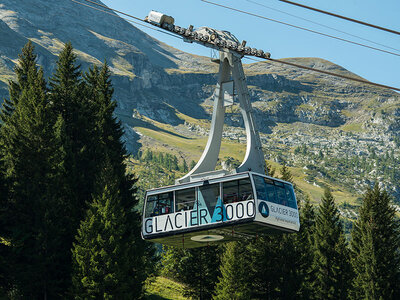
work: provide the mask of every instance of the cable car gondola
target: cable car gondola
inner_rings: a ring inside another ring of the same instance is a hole
[[[252,172],[245,172],[217,177],[210,176],[198,181],[160,188],[147,191],[143,222],[143,238],[151,241],[173,246],[188,248],[203,246],[210,243],[231,241],[264,233],[271,233],[280,231],[293,232],[298,231],[299,223],[296,199],[291,183],[274,178]]]
[[[189,40],[219,50],[219,73],[218,81],[214,94],[214,106],[209,137],[204,152],[195,167],[183,177],[177,180],[175,185],[150,190],[146,192],[142,226],[142,237],[146,240],[179,247],[190,248],[257,236],[262,233],[281,232],[297,232],[300,226],[296,199],[292,184],[279,179],[264,175],[266,168],[259,135],[255,127],[255,122],[242,64],[243,51],[238,51],[239,40],[228,32],[202,27],[185,35]],[[246,153],[242,164],[230,173],[224,170],[215,170],[220,150],[226,107],[233,105],[235,98],[238,99],[245,126],[247,139]],[[172,18],[159,13],[151,12],[147,18],[150,24],[169,30],[174,27]],[[204,36],[205,33],[214,35],[205,43],[199,36]],[[168,20],[168,24],[164,24],[161,20]]]

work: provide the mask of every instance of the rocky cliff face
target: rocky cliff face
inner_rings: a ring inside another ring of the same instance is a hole
[[[175,126],[185,123],[179,112],[195,119],[210,119],[210,99],[215,86],[218,65],[210,63],[208,58],[191,55],[175,49],[152,38],[122,19],[80,6],[69,0],[50,1],[46,0],[25,0],[2,0],[0,6],[0,97],[7,97],[7,81],[13,78],[12,70],[21,48],[29,40],[34,42],[38,56],[38,64],[42,65],[48,76],[54,69],[54,63],[65,42],[71,41],[75,49],[80,63],[84,69],[93,64],[100,64],[106,59],[111,67],[118,106],[117,113],[125,125],[128,148],[132,151],[138,137],[130,126],[134,110],[141,115],[157,121]],[[332,148],[331,156],[341,156],[346,148],[349,154],[367,152],[364,147],[373,147],[378,154],[393,150],[397,156],[400,143],[400,95],[392,91],[274,63],[255,63],[244,66],[251,97],[255,109],[258,126],[268,148],[275,138],[289,149],[305,144],[311,147],[324,145],[327,137],[334,139],[326,144]],[[291,58],[287,61],[342,74],[357,76],[337,65],[318,58]],[[236,108],[227,111],[228,138],[237,139],[243,122]],[[188,128],[195,128],[199,125],[187,124]],[[368,140],[369,144],[362,144],[359,140]],[[292,163],[297,164],[294,157]]]

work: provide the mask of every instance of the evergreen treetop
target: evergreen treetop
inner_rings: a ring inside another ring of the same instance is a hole
[[[74,271],[73,276],[74,294],[76,299],[100,298],[105,299],[135,299],[140,297],[142,293],[141,271],[143,273],[142,265],[137,263],[142,254],[135,244],[136,239],[133,232],[129,227],[128,217],[121,204],[118,177],[114,177],[111,165],[107,162],[104,168],[100,186],[105,183],[102,192],[95,196],[87,212],[85,219],[81,223],[73,250]]]
[[[9,83],[9,99],[4,99],[2,106],[0,110],[0,125],[6,122],[13,112],[17,106],[18,100],[22,91],[28,84],[28,73],[32,70],[33,72],[37,72],[36,60],[37,56],[34,52],[34,47],[31,41],[27,41],[29,42],[24,46],[17,62],[14,68],[14,71],[16,75],[16,81],[10,80]]]
[[[335,204],[334,199],[329,189],[326,188],[319,207],[316,219],[314,241],[314,257],[313,268],[315,276],[315,280],[313,284],[314,297],[318,299],[346,299],[348,291],[348,281],[350,272],[348,260],[348,252],[343,230],[339,217],[339,212]]]
[[[369,188],[364,196],[358,219],[355,223],[352,233],[351,248],[351,260],[355,275],[353,282],[352,298],[357,299],[398,299],[400,295],[400,255],[399,251],[400,243],[400,226],[395,215],[395,209],[391,204],[391,200],[387,192],[380,189],[377,183],[372,190]]]
[[[252,289],[251,274],[249,271],[250,261],[246,247],[246,243],[236,242],[226,243],[225,250],[222,255],[220,269],[221,275],[215,287],[215,294],[214,299],[222,300],[239,299],[251,299]]]
[[[289,182],[294,183],[293,181],[293,177],[289,169],[286,165],[287,164],[283,164],[283,165],[280,171],[281,175],[281,179],[286,181]]]
[[[0,129],[1,151],[1,157],[8,190],[5,208],[1,215],[3,226],[1,235],[10,241],[10,247],[7,260],[11,265],[8,276],[18,295],[27,298],[52,298],[60,296],[65,290],[65,282],[59,276],[66,271],[62,263],[66,249],[60,249],[60,245],[65,237],[64,227],[61,216],[65,214],[64,208],[59,202],[55,193],[59,171],[58,160],[62,155],[59,151],[51,110],[45,87],[45,82],[42,69],[37,70],[34,60],[36,55],[30,55],[31,63],[26,62],[27,72],[20,76],[25,82],[20,85],[21,90],[13,112]],[[29,51],[34,51],[29,47]]]

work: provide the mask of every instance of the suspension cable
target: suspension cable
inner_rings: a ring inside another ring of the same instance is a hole
[[[133,23],[140,26],[168,35],[179,39],[182,40],[182,38],[176,35],[170,33],[166,31],[158,29],[154,27],[144,24],[125,18],[122,17],[114,13],[111,12],[114,11],[114,10],[107,7],[88,0],[83,0],[89,2],[90,2],[97,5],[102,7],[106,7],[109,11],[106,11],[81,2],[74,0],[70,0],[73,2],[80,5],[99,11],[110,15],[124,20],[128,22]],[[140,19],[133,16],[129,16],[131,17],[142,21],[145,22],[145,21]]]
[[[278,0],[280,1],[289,4],[297,6],[314,11],[321,13],[339,18],[356,23],[377,29],[395,34],[400,35],[400,32],[390,29],[376,25],[372,24],[362,21],[347,17],[337,14],[329,12],[319,9],[308,6],[298,3],[286,0]]]
[[[220,7],[245,14],[259,18],[274,22],[295,28],[313,33],[331,38],[345,42],[353,44],[378,51],[394,55],[400,57],[400,54],[392,52],[378,48],[370,46],[360,43],[345,39],[313,30],[299,26],[284,22],[270,18],[260,15],[246,11],[238,9],[210,1],[206,0],[200,0],[203,2]]]
[[[302,65],[297,64],[281,60],[270,58],[265,58],[266,60],[278,63],[295,67],[312,71],[320,73],[337,77],[350,80],[375,86],[400,91],[400,88],[398,88],[373,82],[371,82],[366,80],[353,77],[339,74],[323,70],[313,68]],[[262,61],[249,57],[244,57],[247,59],[258,62],[263,63],[267,63],[266,61]]]
[[[343,34],[363,40],[374,44],[377,45],[400,52],[400,49],[398,49],[367,39],[354,34],[349,33],[332,27],[326,25],[321,23],[317,22],[286,12],[282,10],[277,9],[258,2],[256,1],[250,0],[246,0],[246,1],[266,8],[275,11],[279,12],[304,21],[321,26],[328,29],[336,31]]]
[[[270,58],[264,58],[270,61],[295,67],[308,70],[317,72],[337,77],[355,81],[379,87],[386,88],[398,91],[400,91],[400,88],[398,88],[373,82],[348,76],[334,73],[305,66],[284,61],[276,59]],[[113,11],[120,12],[89,0],[83,0],[95,4],[95,5],[107,8],[108,11],[103,10],[80,2],[75,0],[70,0],[73,2],[87,7],[101,12],[109,14],[135,24],[160,32],[164,33],[179,39],[183,39],[181,37],[159,29],[151,27],[145,24],[142,24],[138,22],[121,17],[109,11]],[[120,13],[138,20],[145,22],[144,20],[122,12]],[[266,63],[266,61],[262,61],[249,57],[243,57],[257,62]],[[203,2],[208,2],[207,0]]]

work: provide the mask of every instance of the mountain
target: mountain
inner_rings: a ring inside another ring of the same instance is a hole
[[[200,156],[209,125],[212,104],[210,100],[216,83],[218,65],[210,62],[209,58],[192,55],[173,48],[149,36],[121,18],[81,6],[69,0],[50,1],[36,0],[33,6],[31,0],[2,0],[0,6],[0,97],[7,97],[7,82],[14,77],[12,70],[22,47],[29,39],[35,44],[39,64],[43,66],[48,77],[54,69],[56,59],[65,42],[71,41],[84,71],[89,66],[107,61],[111,67],[118,106],[116,114],[124,124],[127,147],[134,154],[140,147],[175,153],[181,158],[196,160]],[[393,91],[288,66],[268,62],[244,65],[258,126],[267,157],[270,161],[280,163],[285,162],[292,167],[298,185],[307,190],[313,199],[318,199],[324,185],[329,184],[334,190],[334,195],[341,201],[353,202],[366,187],[379,179],[400,203],[400,150],[400,95]],[[227,109],[225,143],[237,145],[239,150],[224,150],[220,160],[232,157],[238,160],[243,153],[245,136],[237,106]],[[350,76],[358,76],[331,62],[318,58],[286,58],[287,61]]]

